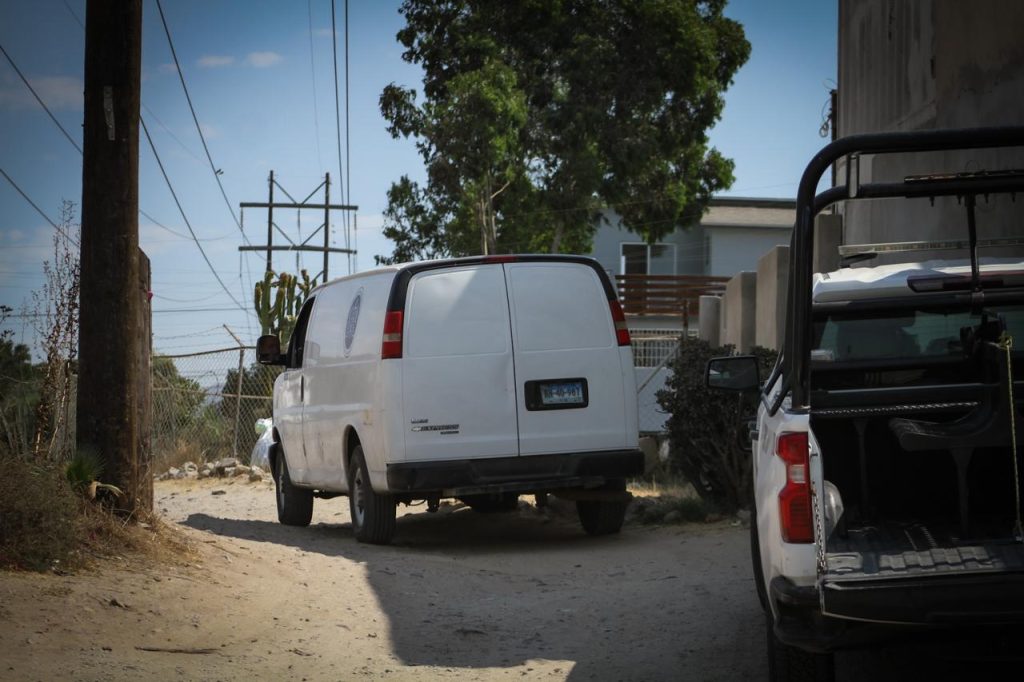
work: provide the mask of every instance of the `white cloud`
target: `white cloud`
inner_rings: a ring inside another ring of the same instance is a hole
[[[282,61],[283,57],[277,53],[269,51],[253,52],[248,54],[245,61],[250,66],[257,68],[266,68],[274,65]]]
[[[174,63],[164,63],[159,65],[158,70],[160,73],[169,74],[173,74],[177,73],[177,69]]]
[[[235,63],[235,59],[233,56],[225,55],[203,55],[197,62],[200,67],[205,68],[217,68],[229,66]]]
[[[80,78],[68,76],[51,76],[47,77],[30,78],[29,81],[39,96],[51,110],[69,110],[80,111],[83,107],[83,95],[84,85]],[[25,86],[19,82],[0,85],[0,108],[11,110],[38,108],[39,104]]]

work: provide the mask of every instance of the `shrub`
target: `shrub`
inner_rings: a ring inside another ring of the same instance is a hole
[[[63,472],[56,466],[35,464],[19,457],[3,457],[2,462],[3,474],[0,478],[0,567],[36,570],[47,570],[57,562],[65,565],[78,543],[80,517],[78,497],[72,493]]]
[[[667,366],[673,371],[664,390],[657,392],[659,405],[670,415],[667,424],[670,440],[670,464],[691,482],[702,499],[726,514],[748,506],[752,491],[750,443],[747,421],[754,417],[754,402],[736,393],[708,390],[704,379],[706,364],[712,357],[733,354],[732,346],[714,348],[704,340],[686,340],[681,344],[678,354]],[[775,361],[776,352],[756,347],[752,353],[761,360],[762,377],[766,377]]]

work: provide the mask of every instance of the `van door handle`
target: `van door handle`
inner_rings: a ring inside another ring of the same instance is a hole
[[[304,404],[304,375],[300,377],[300,403]]]

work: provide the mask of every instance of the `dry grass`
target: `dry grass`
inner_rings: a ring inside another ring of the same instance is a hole
[[[98,560],[109,559],[148,562],[189,562],[196,552],[182,534],[149,513],[129,519],[114,513],[101,504],[89,501],[71,489],[59,467],[35,465],[23,458],[4,458],[0,480],[0,568],[11,570],[49,571],[64,572],[88,567]]]
[[[681,477],[667,477],[655,478],[648,480],[637,479],[628,482],[627,489],[636,497],[641,497],[645,498],[654,497],[695,498],[699,497],[691,484]]]
[[[206,460],[206,452],[193,441],[178,438],[172,445],[160,449],[154,456],[154,473],[162,473],[173,467],[181,468],[187,462],[200,464]]]

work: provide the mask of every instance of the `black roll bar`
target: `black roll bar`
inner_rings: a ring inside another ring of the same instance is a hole
[[[855,185],[849,181],[844,185],[831,188],[816,196],[815,192],[822,175],[841,157],[863,154],[884,154],[1024,146],[1024,126],[867,134],[844,137],[827,145],[812,158],[802,175],[797,195],[795,224],[792,238],[787,300],[787,324],[782,356],[787,361],[782,370],[782,386],[770,406],[772,415],[779,409],[785,396],[791,392],[791,411],[806,413],[809,409],[810,352],[812,340],[811,317],[811,293],[814,217],[824,209],[837,201],[897,197],[974,196],[987,194],[1024,192],[1024,173],[996,173],[969,177],[953,175],[924,180],[908,179],[902,182]]]

